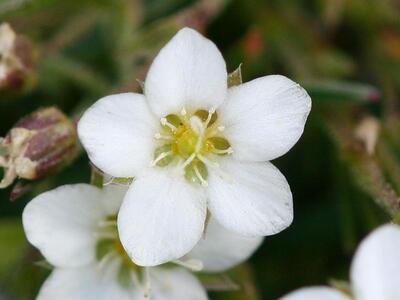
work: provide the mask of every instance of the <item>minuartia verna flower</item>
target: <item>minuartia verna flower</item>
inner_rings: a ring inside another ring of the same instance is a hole
[[[231,88],[227,88],[227,72],[224,60],[216,45],[192,29],[184,28],[178,32],[160,52],[149,69],[144,85],[144,95],[134,93],[116,94],[101,99],[85,112],[78,126],[79,136],[93,163],[103,171],[115,177],[135,177],[126,195],[118,217],[118,224],[122,242],[128,254],[137,264],[151,266],[181,257],[191,250],[203,235],[207,211],[222,225],[228,229],[247,236],[264,236],[278,233],[291,224],[293,218],[292,195],[286,179],[269,161],[286,153],[297,141],[301,135],[311,107],[311,99],[302,87],[285,77],[276,75],[266,76]]]
[[[205,236],[188,255],[174,262],[175,266],[140,267],[134,264],[124,250],[117,231],[116,216],[126,190],[125,187],[109,186],[101,190],[88,184],[76,184],[63,186],[40,195],[28,203],[23,213],[23,224],[28,240],[39,249],[48,262],[54,266],[54,270],[41,288],[37,300],[107,300],[111,299],[126,300],[130,299],[139,300],[150,299],[144,295],[156,300],[207,300],[207,295],[205,290],[197,279],[185,266],[198,271],[215,272],[224,271],[246,260],[261,244],[263,238],[254,238],[242,237],[226,230],[211,218]]]

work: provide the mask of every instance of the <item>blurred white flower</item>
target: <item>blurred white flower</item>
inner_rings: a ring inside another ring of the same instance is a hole
[[[207,299],[206,292],[196,278],[187,269],[180,267],[171,268],[159,267],[143,268],[136,265],[129,258],[119,240],[116,223],[116,216],[127,188],[112,186],[101,189],[86,184],[63,186],[42,194],[29,202],[23,213],[23,224],[29,242],[39,249],[48,262],[56,268],[41,288],[37,300],[67,299],[72,300],[144,299],[149,293],[154,300],[168,300]],[[236,265],[249,257],[260,245],[262,238],[242,238],[223,229],[213,220],[211,220],[205,237],[196,249],[180,260],[175,261],[175,264],[198,270],[202,269],[204,263],[204,271],[221,271]]]
[[[366,238],[361,244],[356,252],[352,263],[350,275],[353,298],[332,288],[324,287],[315,287],[303,288],[279,299],[282,300],[348,300],[352,299],[357,300],[400,300],[400,226],[388,224],[377,229]]]
[[[161,50],[151,66],[144,84],[144,95],[132,93],[112,95],[101,99],[85,112],[78,126],[79,136],[93,163],[103,171],[115,177],[135,177],[122,205],[118,218],[118,225],[122,242],[129,255],[137,264],[151,266],[175,259],[185,254],[200,240],[204,230],[207,210],[226,228],[246,236],[262,236],[276,234],[291,224],[293,218],[292,195],[285,177],[269,161],[286,153],[300,138],[311,107],[311,99],[302,87],[283,76],[275,75],[263,77],[228,89],[226,65],[220,52],[214,44],[192,29],[184,28]]]

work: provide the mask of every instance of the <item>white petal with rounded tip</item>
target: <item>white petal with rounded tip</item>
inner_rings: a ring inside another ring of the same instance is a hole
[[[227,91],[227,74],[225,62],[220,52],[217,48],[214,43],[204,37],[193,29],[185,28],[179,31],[160,52],[155,59],[150,68],[145,83],[145,95],[153,112],[162,117],[172,113],[179,113],[184,106],[187,109],[209,109],[213,107],[217,108],[225,98]]]
[[[241,160],[252,161],[265,161],[274,159],[286,153],[298,140],[303,132],[305,123],[311,108],[311,99],[303,88],[286,77],[278,75],[272,75],[259,78],[235,87],[230,88],[227,101],[219,108],[218,112],[220,124],[225,126],[224,135],[229,141],[237,158]]]
[[[324,287],[317,287],[313,287],[303,288],[293,292],[279,299],[280,300],[351,300],[351,298],[344,294],[332,288]]]
[[[136,179],[130,187],[122,204],[118,217],[118,227],[121,241],[126,251],[136,264],[146,266],[153,266],[180,258],[192,249],[202,236],[206,213],[206,203],[205,194],[200,187],[189,184],[180,173],[177,177],[168,170],[164,168],[155,167],[150,169],[141,176]]]
[[[351,271],[351,280],[355,296],[357,300],[375,300],[380,299],[395,300],[400,299],[400,227],[396,225],[384,225],[373,232],[361,243],[353,259]]]
[[[105,300],[116,299],[121,300],[144,299],[139,292],[131,287],[124,288],[118,281],[118,265],[116,260],[100,269],[97,265],[90,265],[78,268],[56,268],[42,286],[36,300]]]
[[[208,181],[209,208],[212,214],[219,222],[222,225],[228,229],[247,236],[261,236],[272,235],[278,233],[290,225],[293,219],[293,212],[292,195],[288,184],[285,178],[275,166],[267,162],[241,162],[228,158],[223,160],[219,160],[220,164],[221,174],[213,170],[210,171]]]
[[[205,236],[186,257],[199,260],[203,263],[203,272],[221,272],[233,267],[249,258],[261,244],[264,238],[260,237],[246,237],[226,229],[217,222],[215,218],[211,217],[206,229]]]
[[[200,283],[194,275],[182,268],[166,269],[158,268],[150,268],[151,292],[150,299],[155,300],[207,300],[208,298],[204,287]]]
[[[40,250],[43,255],[52,265],[66,267],[71,267],[80,266],[91,262],[95,260],[95,246],[96,242],[95,231],[98,222],[108,214],[98,199],[102,197],[101,190],[86,184],[78,184],[74,185],[66,185],[44,193],[38,196],[28,203],[23,212],[23,224],[26,235],[29,242]]]
[[[78,131],[79,137],[91,160],[95,165],[103,171],[115,177],[129,177],[137,175],[141,170],[151,162],[153,155],[155,145],[154,136],[159,125],[157,120],[150,111],[142,95],[131,93],[125,93],[108,96],[101,99],[91,106],[83,115],[78,124]]]

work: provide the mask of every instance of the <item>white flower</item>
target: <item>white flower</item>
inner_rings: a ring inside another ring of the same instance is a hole
[[[116,226],[116,216],[126,190],[125,188],[107,187],[102,190],[86,184],[63,186],[40,195],[28,203],[23,213],[23,224],[29,242],[39,249],[48,262],[52,264],[55,268],[40,290],[37,300],[65,299],[74,300],[144,299],[144,295],[150,293],[150,299],[159,300],[199,300],[208,299],[205,290],[194,276],[182,267],[169,268],[161,267],[141,268],[132,262],[121,245]],[[221,271],[240,263],[253,253],[261,242],[262,238],[243,238],[228,232],[211,219],[206,236],[200,243],[198,249],[174,263],[196,269],[201,269],[204,263],[204,271]],[[213,255],[212,259],[207,257]],[[216,246],[220,242],[220,247]]]
[[[379,228],[369,235],[361,244],[356,252],[355,256],[352,263],[350,275],[353,298],[338,291],[332,288],[324,287],[314,287],[304,288],[294,292],[280,299],[281,300],[348,300],[352,299],[357,300],[400,300],[400,227],[396,225],[384,225]]]
[[[93,163],[103,171],[115,177],[135,177],[122,205],[118,218],[118,224],[122,242],[129,255],[137,264],[149,266],[158,264],[180,257],[190,251],[203,235],[207,208],[223,227],[241,234],[249,236],[262,236],[276,234],[291,224],[293,218],[292,195],[286,179],[269,161],[286,153],[297,141],[301,135],[311,107],[311,100],[305,91],[297,84],[283,76],[273,75],[264,77],[227,89],[227,71],[222,55],[214,44],[192,29],[185,28],[179,31],[173,39],[162,49],[150,67],[144,86],[144,95],[130,93],[113,95],[101,99],[85,112],[78,126],[79,136]]]

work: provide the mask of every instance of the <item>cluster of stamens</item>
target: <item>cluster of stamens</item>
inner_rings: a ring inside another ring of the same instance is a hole
[[[183,108],[179,114],[170,114],[165,117],[160,119],[161,127],[161,131],[155,134],[155,139],[159,140],[159,145],[154,152],[154,159],[151,164],[154,166],[164,167],[173,163],[178,164],[181,170],[183,170],[185,178],[190,182],[197,183],[207,186],[208,169],[218,168],[218,164],[214,158],[221,155],[230,155],[233,151],[228,140],[223,137],[224,126],[217,125],[217,113],[214,108],[208,111],[204,110],[197,110],[191,115]]]

